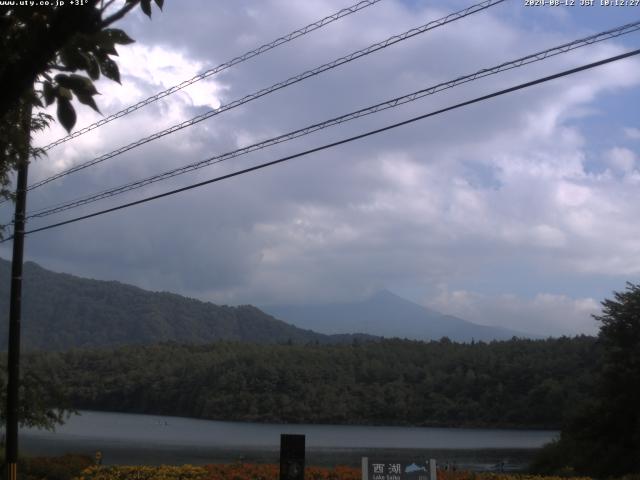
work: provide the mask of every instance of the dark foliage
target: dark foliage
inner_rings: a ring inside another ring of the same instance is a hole
[[[19,459],[18,465],[18,469],[20,473],[20,478],[24,480],[71,480],[78,477],[84,469],[94,464],[93,460],[88,456],[67,454],[59,457],[24,457]],[[0,455],[0,471],[3,474],[0,478],[5,478],[6,474],[6,469],[4,466],[4,451]]]
[[[515,340],[504,342],[461,344],[446,341],[429,343],[397,340],[336,346],[302,345],[267,345],[224,343],[197,346],[172,344],[100,350],[37,354],[26,358],[36,357],[56,371],[73,407],[83,409],[185,416],[223,420],[364,424],[519,427],[556,428],[592,386],[591,373],[596,355],[594,338],[589,337],[543,340]]]
[[[569,419],[562,432],[560,441],[552,448],[563,453],[559,458],[563,463],[548,462],[550,467],[561,468],[568,465],[579,473],[602,477],[617,476],[640,473],[640,285],[628,284],[626,292],[614,292],[614,300],[604,300],[602,315],[594,317],[602,323],[597,341],[601,352],[595,373],[593,390],[588,393],[589,401],[583,404]]]
[[[62,424],[73,411],[69,406],[68,402],[70,396],[66,393],[55,366],[48,363],[46,359],[41,356],[32,356],[26,359],[20,372],[20,387],[19,394],[20,398],[18,415],[21,426],[44,428],[53,430],[57,425]],[[0,422],[4,422],[6,417],[7,360],[4,354],[0,359]]]

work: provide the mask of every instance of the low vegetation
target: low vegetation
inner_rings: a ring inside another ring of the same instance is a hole
[[[83,455],[68,454],[63,456],[53,457],[20,457],[18,464],[19,479],[24,480],[71,480],[78,476],[85,470],[94,464],[94,460],[87,456]],[[4,447],[0,452],[0,478],[6,478],[6,465],[4,459]]]
[[[209,478],[207,469],[197,466],[185,465],[183,466],[106,466],[92,466],[83,471],[75,480],[205,480]]]

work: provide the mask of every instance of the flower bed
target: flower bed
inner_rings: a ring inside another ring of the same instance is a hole
[[[216,464],[199,467],[189,465],[179,466],[142,467],[120,466],[89,467],[73,480],[277,480],[279,476],[279,466],[274,464],[253,464],[238,463],[234,464]],[[567,477],[550,477],[514,474],[478,473],[459,471],[438,471],[438,480],[567,480]],[[334,468],[315,467],[311,466],[305,468],[305,480],[360,480],[361,472],[359,468],[339,466]],[[592,480],[585,477],[572,477],[572,480]]]
[[[182,466],[92,466],[83,471],[80,475],[73,480],[204,480],[209,478],[207,470],[202,467],[187,465]]]
[[[463,471],[440,471],[439,469],[437,476],[439,480],[569,480],[593,480],[588,477],[569,477],[547,476],[520,474],[494,473],[490,472],[485,472],[479,473]]]

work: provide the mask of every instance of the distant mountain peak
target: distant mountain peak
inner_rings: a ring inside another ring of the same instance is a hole
[[[368,300],[400,300],[407,301],[391,291],[387,289],[383,289],[377,291],[370,296]]]
[[[367,301],[378,303],[378,304],[382,303],[389,306],[401,306],[406,307],[410,305],[413,308],[418,308],[434,315],[439,315],[456,318],[450,315],[446,315],[438,311],[403,297],[387,289],[383,289],[378,291],[369,297]]]
[[[514,337],[528,337],[529,335],[504,328],[481,325],[433,310],[404,298],[387,289],[381,289],[362,301],[315,305],[275,305],[261,308],[275,317],[302,328],[312,329],[325,334],[363,333],[377,336],[406,338],[420,340],[438,340],[445,336],[454,341],[477,341],[506,340]]]

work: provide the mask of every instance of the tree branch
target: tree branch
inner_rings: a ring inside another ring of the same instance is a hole
[[[114,0],[108,0],[106,4],[103,3],[101,6],[101,12],[103,13],[116,1]],[[103,1],[105,0],[101,0]]]
[[[66,44],[74,35],[99,25],[91,24],[96,5],[99,0],[89,0],[82,8],[62,9],[56,9],[50,27],[33,28],[27,40],[19,45],[20,54],[18,60],[6,65],[0,76],[0,82],[3,86],[3,91],[0,97],[0,116],[14,108],[24,92],[31,88],[39,75],[46,70],[47,65],[55,58],[56,52]]]
[[[76,69],[68,67],[58,64],[53,64],[49,65],[48,69],[54,69],[60,71],[72,72],[76,71]]]
[[[136,2],[128,3],[118,11],[113,14],[102,21],[101,28],[105,28],[118,20],[122,18],[138,4],[137,0]]]

